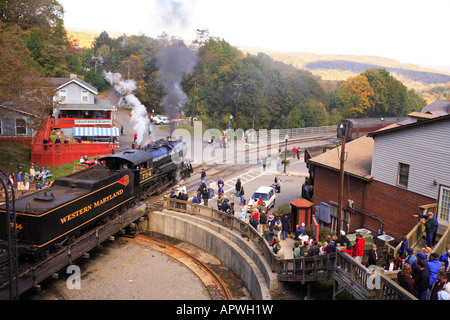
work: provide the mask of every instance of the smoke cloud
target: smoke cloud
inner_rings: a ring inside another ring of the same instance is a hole
[[[131,120],[134,130],[137,134],[137,145],[142,145],[143,140],[147,133],[150,121],[148,117],[147,110],[146,108],[133,93],[137,88],[135,81],[131,80],[122,80],[121,74],[117,73],[108,72],[104,72],[104,77],[107,82],[114,86],[115,89],[121,96],[119,103],[120,106],[127,106],[132,109],[131,114],[132,115]]]
[[[185,92],[183,92],[181,84],[183,77],[189,76],[192,72],[196,64],[197,58],[197,52],[187,47],[182,40],[172,39],[170,40],[165,37],[160,37],[161,43],[157,56],[158,66],[159,71],[158,75],[160,83],[163,85],[165,94],[162,103],[164,109],[170,120],[178,119],[183,107],[189,102],[189,99]],[[172,133],[175,128],[175,124],[171,120],[170,127],[170,133]]]
[[[157,57],[157,64],[159,77],[159,81],[163,86],[165,95],[162,101],[163,107],[170,120],[178,119],[183,107],[189,102],[188,96],[183,92],[181,83],[183,79],[191,74],[197,62],[197,53],[194,49],[187,47],[183,40],[178,39],[172,35],[170,39],[168,34],[165,32],[159,37],[160,45]],[[163,27],[171,33],[175,33],[189,28],[192,8],[191,6],[195,4],[195,1],[159,0],[158,4]],[[170,134],[175,128],[175,124],[172,120],[170,123]]]

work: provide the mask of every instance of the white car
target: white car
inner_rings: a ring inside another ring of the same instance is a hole
[[[254,192],[251,198],[248,203],[248,208],[251,208],[254,202],[258,202],[259,198],[260,196],[263,202],[264,201],[267,208],[267,210],[275,206],[276,195],[275,192],[274,188],[267,186],[261,186]]]
[[[154,123],[157,124],[161,125],[162,124],[169,124],[170,121],[168,117],[164,116],[160,116],[162,117],[155,117],[154,119]]]

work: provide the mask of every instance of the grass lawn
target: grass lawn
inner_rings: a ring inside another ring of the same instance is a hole
[[[31,166],[31,152],[29,147],[9,142],[4,142],[0,141],[0,167],[7,175],[11,172],[18,173],[18,164],[24,164],[24,172],[28,173]],[[48,181],[54,181],[54,179],[71,174],[73,170],[73,164],[79,162],[74,160],[74,162],[66,164],[56,167],[52,167],[46,166],[46,169],[51,171],[53,177],[46,180]],[[35,169],[36,171],[40,170],[40,166],[35,165]]]

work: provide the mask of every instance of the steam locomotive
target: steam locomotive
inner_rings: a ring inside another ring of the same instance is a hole
[[[164,191],[167,187],[190,175],[193,171],[190,161],[184,158],[185,151],[185,144],[181,141],[159,140],[141,149],[127,150],[98,159],[100,164],[55,180],[51,187],[21,198],[15,201],[18,253],[32,255],[36,258],[41,254],[64,243],[70,237],[76,237],[86,230],[92,228],[93,224],[139,201]],[[6,248],[7,243],[8,221],[5,204],[0,209],[0,246]]]
[[[345,136],[347,142],[357,138],[361,136],[378,130],[389,125],[401,122],[408,119],[408,117],[387,117],[385,118],[373,118],[351,119],[341,119],[338,124],[337,129],[337,138],[340,139]]]

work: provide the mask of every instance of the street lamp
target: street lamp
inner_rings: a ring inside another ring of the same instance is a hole
[[[284,172],[282,173],[286,174],[287,156],[287,145],[289,137],[287,133],[285,136],[285,151],[284,166]]]
[[[236,88],[236,93],[235,91],[236,99],[236,108],[235,125],[235,130],[237,130],[238,111],[238,102],[239,94],[240,96],[239,90],[242,89],[242,84],[234,84],[234,85]]]

